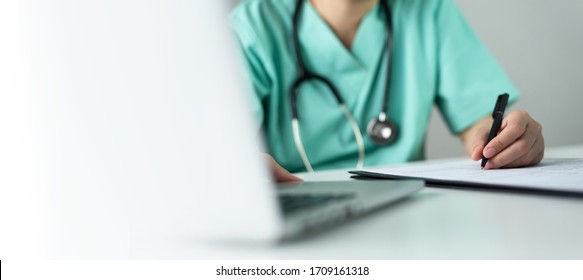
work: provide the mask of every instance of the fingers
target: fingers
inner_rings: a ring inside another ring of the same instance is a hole
[[[537,139],[526,135],[521,137],[504,150],[495,156],[489,159],[484,169],[491,169],[503,167],[512,167],[525,166],[534,161],[535,157],[537,156],[537,152],[532,149]]]
[[[290,173],[285,169],[278,164],[277,164],[273,170],[274,174],[274,177],[277,182],[301,182],[304,181],[300,178],[295,176]]]
[[[500,134],[493,139],[484,149],[483,154],[489,159],[484,169],[491,169],[505,167],[509,168],[533,165],[539,163],[542,159],[544,155],[544,139],[542,136],[542,126],[531,118],[525,111],[518,111],[510,114],[503,124]]]
[[[459,135],[462,140],[467,154],[472,160],[477,160],[481,159],[483,150],[487,139],[488,133],[492,124],[492,118],[488,116],[480,120],[464,131]]]
[[[484,157],[489,159],[493,157],[501,152],[512,144],[516,142],[523,134],[524,136],[527,126],[529,117],[527,113],[523,111],[517,111],[508,115],[506,119],[503,122],[500,133],[489,142],[484,149],[483,152]],[[519,148],[523,148],[524,144],[520,144]]]
[[[269,165],[274,177],[275,181],[280,182],[301,182],[304,181],[300,178],[295,176],[290,173],[284,168],[277,163],[274,158],[269,155],[265,154],[265,157],[268,162]]]
[[[470,157],[474,161],[482,159],[482,153],[485,147],[489,129],[486,125],[477,129],[475,134],[472,139],[472,148],[470,152],[469,151]]]
[[[540,149],[542,151],[538,152],[533,152],[539,149],[533,148],[531,153],[526,157],[520,158],[504,166],[504,168],[512,168],[526,166],[531,166],[537,164],[543,159],[544,155],[544,149]],[[544,147],[544,144],[539,144],[542,142],[538,140],[535,142],[535,146],[539,145],[543,145]]]

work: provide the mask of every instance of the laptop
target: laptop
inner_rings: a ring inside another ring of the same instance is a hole
[[[55,1],[20,0],[0,12],[8,27],[0,30],[6,44],[0,45],[0,126],[4,135],[0,138],[0,185],[5,186],[0,204],[2,221],[13,221],[13,231],[2,233],[2,239],[12,241],[2,248],[15,254],[52,254],[61,256],[122,257],[140,247],[149,248],[154,240],[162,239],[174,232],[181,236],[201,235],[216,238],[270,241],[291,238],[347,220],[405,197],[422,188],[422,181],[351,181],[335,182],[311,182],[277,185],[269,180],[270,174],[261,155],[262,140],[253,127],[253,116],[249,104],[250,88],[243,77],[244,69],[227,20],[228,3],[224,1],[149,1],[128,0],[80,1]],[[24,229],[17,221],[28,221]],[[19,213],[15,218],[6,213]]]
[[[215,72],[207,72],[205,84],[199,83],[201,91],[213,93],[205,96],[205,115],[208,120],[205,132],[208,149],[214,151],[208,159],[209,167],[207,171],[208,179],[203,209],[207,210],[202,218],[206,223],[205,228],[211,238],[268,241],[287,240],[326,229],[390,204],[406,197],[423,188],[425,182],[417,180],[389,181],[365,180],[351,180],[347,173],[344,181],[330,181],[294,183],[275,183],[269,180],[270,176],[266,163],[260,152],[264,146],[263,139],[258,135],[255,127],[249,98],[251,88],[244,78],[244,70],[237,45],[225,22],[226,11],[221,7],[223,15],[218,14],[213,20],[213,36],[206,39],[207,43],[205,62],[201,64],[201,70],[212,65]],[[207,6],[221,6],[213,3]]]

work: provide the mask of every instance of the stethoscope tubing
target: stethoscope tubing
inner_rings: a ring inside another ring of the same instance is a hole
[[[356,168],[361,170],[364,165],[365,155],[364,142],[358,124],[349,110],[339,92],[332,82],[323,76],[313,73],[306,69],[301,52],[299,41],[299,23],[301,16],[302,6],[305,0],[297,0],[293,16],[292,33],[292,45],[294,50],[296,67],[298,73],[298,77],[293,83],[291,87],[289,99],[291,105],[292,123],[292,132],[295,144],[299,154],[305,167],[308,172],[313,172],[314,170],[311,165],[301,139],[299,124],[297,97],[300,88],[302,84],[311,80],[320,82],[327,86],[334,96],[342,112],[350,124],[357,143],[359,157]],[[388,64],[386,74],[386,80],[380,115],[378,117],[370,121],[368,128],[373,127],[378,124],[382,125],[389,124],[390,131],[397,131],[393,122],[389,120],[387,114],[389,97],[391,73],[392,33],[391,12],[386,2],[381,0],[380,4],[386,16],[387,38],[387,44]],[[376,140],[383,136],[374,135],[375,129],[366,129],[371,139]],[[386,141],[385,145],[390,143],[394,140],[394,136]]]

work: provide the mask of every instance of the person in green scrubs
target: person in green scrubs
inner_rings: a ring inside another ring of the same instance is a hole
[[[392,26],[392,39],[387,33],[386,17],[378,0],[299,0],[301,12],[297,27],[299,48],[306,67],[310,72],[326,77],[337,89],[361,131],[365,155],[364,166],[385,165],[424,159],[424,144],[432,106],[437,105],[452,133],[459,135],[469,156],[474,160],[480,160],[482,155],[489,159],[485,169],[527,166],[539,163],[543,159],[544,147],[541,125],[523,111],[510,112],[505,117],[499,134],[486,146],[486,141],[492,122],[491,113],[498,94],[510,93],[510,102],[514,102],[520,95],[512,82],[472,30],[452,0],[388,0]],[[257,119],[257,129],[264,129],[271,166],[278,181],[298,180],[288,172],[301,172],[307,170],[294,141],[290,100],[290,88],[299,75],[292,39],[293,16],[298,0],[247,0],[238,5],[231,14],[231,25],[242,49],[253,91],[252,101]],[[303,83],[297,96],[298,119],[303,147],[314,170],[356,167],[359,156],[358,142],[350,123],[344,115],[329,88],[317,81]],[[398,135],[394,142],[385,146],[375,144],[366,133],[367,123],[380,114],[387,82],[389,86],[387,116],[398,126]],[[391,55],[386,50],[390,39],[392,47]],[[391,75],[387,77],[389,58]]]

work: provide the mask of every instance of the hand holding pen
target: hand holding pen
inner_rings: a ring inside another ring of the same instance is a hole
[[[499,95],[494,108],[492,115],[492,120],[493,118],[492,124],[486,143],[486,145],[490,143],[493,138],[496,137],[500,129],[501,124],[504,117],[504,113],[508,102],[509,94],[506,93]],[[481,163],[481,168],[483,169],[487,163],[488,159],[487,157],[483,155]]]
[[[474,135],[472,142],[472,150],[470,155],[473,160],[478,160],[482,159],[482,169],[508,168],[527,166],[538,164],[542,159],[544,155],[544,139],[542,135],[542,126],[531,117],[527,112],[520,110],[509,113],[506,117],[503,116],[508,94],[500,95],[493,110],[492,118],[482,120]]]

